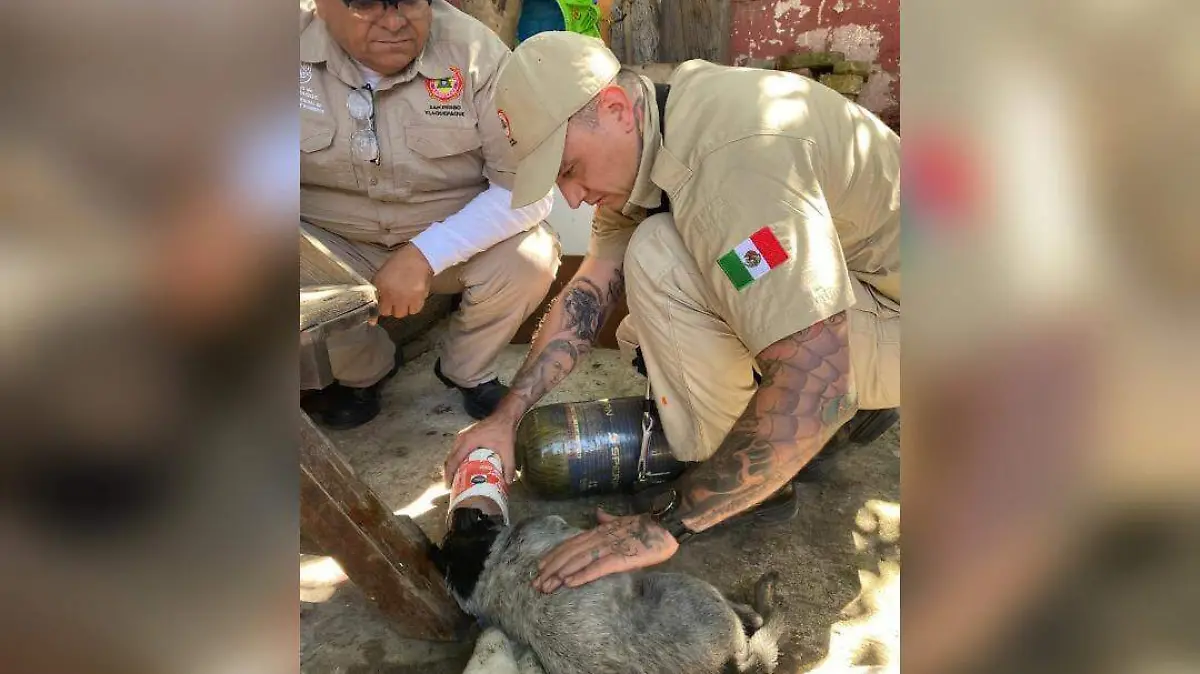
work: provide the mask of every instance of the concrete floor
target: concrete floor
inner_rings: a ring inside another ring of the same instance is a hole
[[[851,447],[833,459],[819,482],[804,489],[800,516],[787,523],[718,530],[690,542],[662,568],[691,573],[744,600],[755,579],[771,569],[782,575],[778,591],[788,626],[779,673],[857,671],[859,667],[899,668],[899,508],[900,486],[899,431],[898,425],[870,446]],[[435,352],[415,357],[384,390],[384,410],[376,420],[356,430],[329,434],[355,470],[393,510],[409,512],[433,540],[441,540],[447,497],[427,498],[441,483],[440,466],[456,432],[472,421],[462,410],[458,392],[445,389],[432,375]],[[400,638],[355,586],[339,580],[335,567],[320,558],[303,558],[301,576],[301,664],[303,673],[460,674],[474,644],[434,644]],[[614,351],[602,350],[593,354],[545,403],[643,394],[645,382]],[[565,502],[541,502],[517,483],[510,500],[514,518],[553,512],[586,527],[596,504],[615,512],[628,511],[621,495]],[[510,346],[498,363],[501,380],[509,380],[527,351],[525,346]]]

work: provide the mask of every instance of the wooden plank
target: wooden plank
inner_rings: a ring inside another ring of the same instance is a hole
[[[301,411],[300,455],[301,473],[301,529],[306,540],[338,561],[349,578],[394,622],[398,632],[407,637],[438,641],[456,641],[468,624],[466,617],[446,591],[444,580],[429,559],[430,542],[411,518],[394,516],[373,492],[358,479],[330,442],[315,426],[309,417]]]
[[[517,36],[517,25],[521,14],[522,0],[462,0],[459,9],[480,21],[498,35],[505,44],[512,48],[516,46]]]
[[[637,64],[656,61],[659,45],[659,26],[658,0],[617,0],[610,11],[610,16],[613,22],[610,37],[610,47],[623,64]]]
[[[679,62],[691,59],[703,59],[718,63],[728,63],[728,50],[730,19],[730,0],[663,0],[659,6],[660,20],[659,26],[660,34],[657,55],[657,60],[665,62]]]

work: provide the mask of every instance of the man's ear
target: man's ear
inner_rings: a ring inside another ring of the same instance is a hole
[[[638,121],[633,108],[634,103],[625,90],[620,85],[612,84],[601,90],[598,95],[598,108],[601,113],[609,115],[618,123],[622,130],[627,131],[633,128]]]

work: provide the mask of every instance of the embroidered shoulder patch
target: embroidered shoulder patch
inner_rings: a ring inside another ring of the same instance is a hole
[[[763,227],[719,258],[716,262],[736,289],[740,291],[789,259],[789,255],[769,227]]]

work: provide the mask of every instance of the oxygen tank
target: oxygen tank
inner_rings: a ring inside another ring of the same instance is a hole
[[[520,423],[516,437],[516,454],[522,477],[541,497],[551,499],[568,498],[619,491],[629,491],[675,478],[682,473],[684,465],[671,454],[657,418],[653,413],[644,479],[640,480],[638,466],[641,448],[646,400],[638,396],[585,402],[551,404],[531,410]]]

